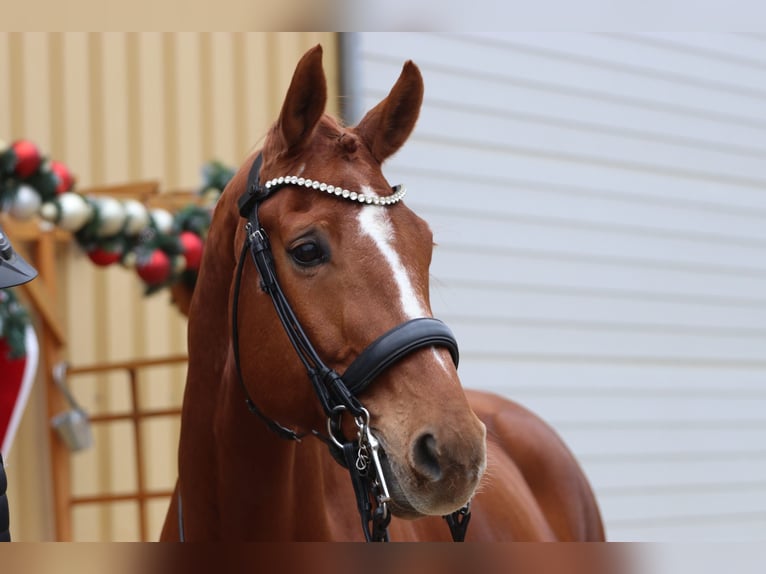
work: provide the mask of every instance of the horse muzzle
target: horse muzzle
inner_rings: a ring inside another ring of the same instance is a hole
[[[387,481],[391,497],[390,507],[393,514],[400,517],[413,519],[425,516],[445,516],[463,507],[471,500],[479,485],[486,468],[486,428],[476,417],[471,432],[458,433],[446,425],[440,430],[429,429],[419,433],[409,442],[409,446],[401,449],[386,449],[387,442],[383,433],[378,433],[383,447],[382,465]],[[393,457],[392,452],[404,452],[404,457]]]

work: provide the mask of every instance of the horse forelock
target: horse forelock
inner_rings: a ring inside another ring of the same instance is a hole
[[[286,147],[279,123],[275,122],[269,130],[263,145],[263,165],[262,174],[266,179],[287,175],[304,175],[316,180],[336,178],[338,173],[348,175],[361,172],[368,180],[379,165],[373,158],[368,145],[352,128],[346,127],[334,117],[324,113],[315,127],[298,146]],[[311,173],[297,173],[308,164],[314,166]],[[353,166],[353,173],[348,167]]]

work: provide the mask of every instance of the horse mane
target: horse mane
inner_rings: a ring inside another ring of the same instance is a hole
[[[235,238],[239,225],[239,215],[236,208],[237,198],[245,186],[253,155],[236,173],[223,192],[215,209],[207,238],[202,262],[190,305],[188,328],[189,366],[183,407],[189,418],[197,421],[210,420],[218,400],[219,385],[211,385],[210,380],[221,380],[229,354],[230,336],[230,294],[238,253]],[[210,429],[210,424],[182,425],[182,432],[193,432],[188,429]],[[194,437],[199,441],[212,441],[212,431],[209,436]]]

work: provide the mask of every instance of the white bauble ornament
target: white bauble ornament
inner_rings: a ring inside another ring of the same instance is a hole
[[[58,220],[54,222],[64,230],[71,232],[77,232],[87,223],[93,218],[93,208],[81,194],[70,192],[65,192],[58,195],[56,200],[59,206],[60,214]]]
[[[10,204],[9,213],[14,217],[20,220],[27,220],[31,218],[39,212],[42,202],[41,198],[37,191],[30,186],[22,183],[17,189],[15,196]]]
[[[53,202],[46,202],[42,204],[39,213],[40,217],[48,222],[53,223],[57,220],[59,211],[55,203]]]
[[[127,218],[125,225],[125,233],[130,236],[134,236],[139,234],[147,228],[150,220],[148,210],[143,204],[136,200],[132,199],[123,200],[123,205]]]
[[[126,215],[122,205],[118,200],[110,197],[100,197],[95,200],[98,207],[99,221],[98,229],[96,231],[96,235],[100,237],[108,237],[116,234],[121,231],[125,221]]]
[[[167,235],[172,231],[174,220],[173,215],[165,209],[156,208],[151,210],[151,216],[158,231],[162,234]]]
[[[137,261],[137,255],[133,252],[129,252],[123,256],[122,261],[122,265],[128,268],[135,268]]]

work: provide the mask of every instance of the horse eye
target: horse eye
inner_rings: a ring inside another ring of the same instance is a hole
[[[308,241],[291,248],[289,251],[294,261],[302,266],[313,266],[318,265],[326,261],[326,256],[321,246],[316,242],[312,241]]]

